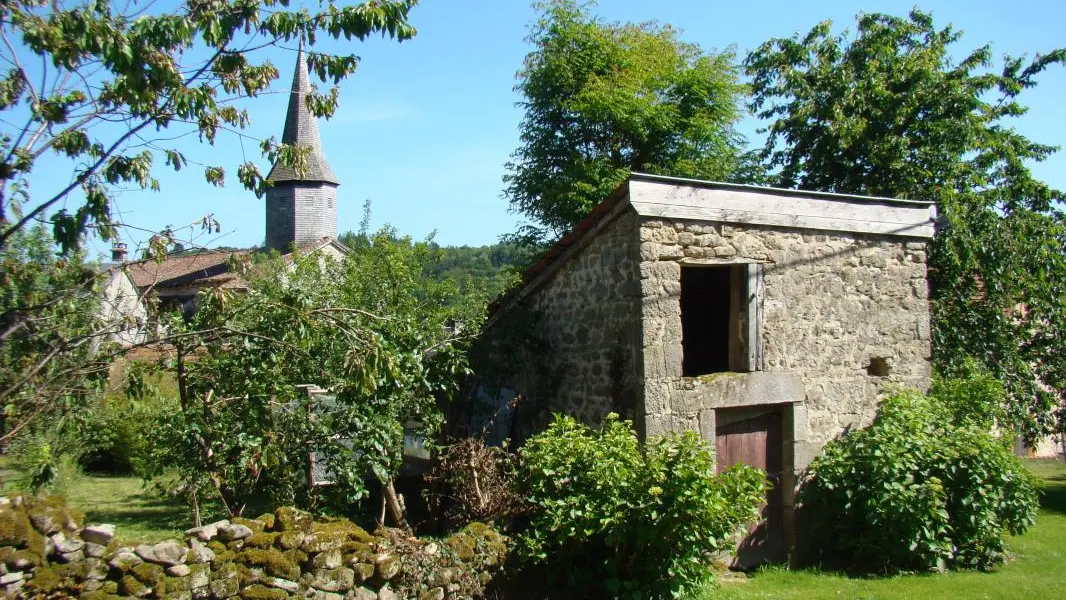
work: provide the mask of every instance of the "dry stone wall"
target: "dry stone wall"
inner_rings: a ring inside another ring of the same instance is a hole
[[[764,372],[794,375],[797,379],[769,380],[789,393],[777,401],[803,401],[795,409],[795,468],[803,468],[825,442],[851,426],[862,427],[873,419],[879,393],[888,382],[926,389],[930,379],[930,334],[925,242],[883,236],[818,232],[685,221],[646,220],[640,228],[640,243],[645,399],[644,413],[649,433],[683,429],[700,430],[699,412],[730,400],[712,392],[723,388],[705,378],[682,378],[681,267],[686,264],[726,264],[752,262],[763,264],[763,326]],[[797,383],[802,386],[799,399],[793,391]]]
[[[437,541],[418,540],[388,529],[371,534],[346,520],[315,521],[310,514],[287,507],[254,519],[225,520],[188,531],[186,541],[168,540],[153,544],[125,544],[115,539],[115,528],[109,525],[83,526],[83,515],[66,508],[61,500],[17,495],[0,498],[0,589],[7,598],[80,598],[86,600],[126,598],[211,599],[240,598],[259,600],[306,598],[317,600],[441,600],[479,597],[504,563],[508,540],[487,525],[473,524],[456,534]]]

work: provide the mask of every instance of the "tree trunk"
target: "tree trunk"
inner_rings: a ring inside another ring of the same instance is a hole
[[[405,518],[405,511],[402,502],[402,500],[396,492],[392,477],[383,483],[383,494],[388,512],[396,527],[406,532],[411,533],[411,529]]]

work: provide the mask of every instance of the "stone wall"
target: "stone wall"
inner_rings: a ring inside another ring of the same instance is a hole
[[[578,248],[543,285],[532,290],[515,304],[501,308],[502,317],[488,329],[480,354],[512,361],[494,378],[523,395],[523,404],[518,410],[522,423],[516,425],[515,438],[541,428],[550,412],[566,412],[587,423],[598,424],[606,414],[613,411],[632,419],[638,414],[641,394],[640,365],[640,283],[638,277],[638,217],[629,211],[609,222],[582,248]],[[483,376],[489,369],[481,368],[478,373]],[[484,367],[485,359],[474,367]]]
[[[506,539],[488,526],[476,523],[449,537],[435,541],[412,539],[399,532],[384,529],[372,535],[347,520],[315,520],[307,513],[287,507],[254,519],[235,519],[188,530],[186,541],[169,540],[151,544],[123,543],[116,539],[113,525],[83,526],[83,515],[67,509],[61,500],[18,495],[0,498],[0,590],[6,597],[77,598],[92,600],[123,598],[217,599],[242,598],[257,600],[296,598],[323,600],[441,600],[479,597],[504,563],[508,548]]]
[[[930,334],[925,242],[861,234],[836,234],[695,222],[646,220],[640,230],[641,285],[643,293],[645,413],[649,433],[680,429],[707,430],[707,424],[700,422],[700,412],[732,403],[785,402],[794,404],[795,469],[803,469],[825,442],[851,426],[861,427],[873,420],[878,394],[888,382],[926,389],[930,379]],[[682,379],[681,265],[752,263],[763,264],[763,377],[744,386],[743,400],[732,399],[712,377]],[[879,374],[878,366],[887,367],[887,375]]]

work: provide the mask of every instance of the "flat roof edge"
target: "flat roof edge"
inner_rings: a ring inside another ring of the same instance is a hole
[[[934,205],[934,201],[895,198],[815,191],[771,187],[758,185],[730,183],[651,174],[636,172],[632,172],[629,179],[659,183],[664,183],[711,189],[744,191],[783,196],[802,197],[811,197],[855,201],[866,203],[889,204],[914,207],[926,207]]]

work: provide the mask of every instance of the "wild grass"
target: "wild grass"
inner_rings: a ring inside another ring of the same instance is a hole
[[[1012,537],[1007,545],[1013,557],[1008,563],[990,572],[965,571],[942,574],[905,575],[879,578],[864,578],[814,570],[790,570],[779,567],[761,569],[747,579],[732,580],[709,586],[695,597],[700,600],[718,599],[737,600],[764,599],[905,600],[948,599],[967,598],[992,600],[999,599],[1034,598],[1045,599],[1066,597],[1066,467],[1061,460],[1033,460],[1025,460],[1026,466],[1044,482],[1039,516],[1036,525],[1024,535]]]

